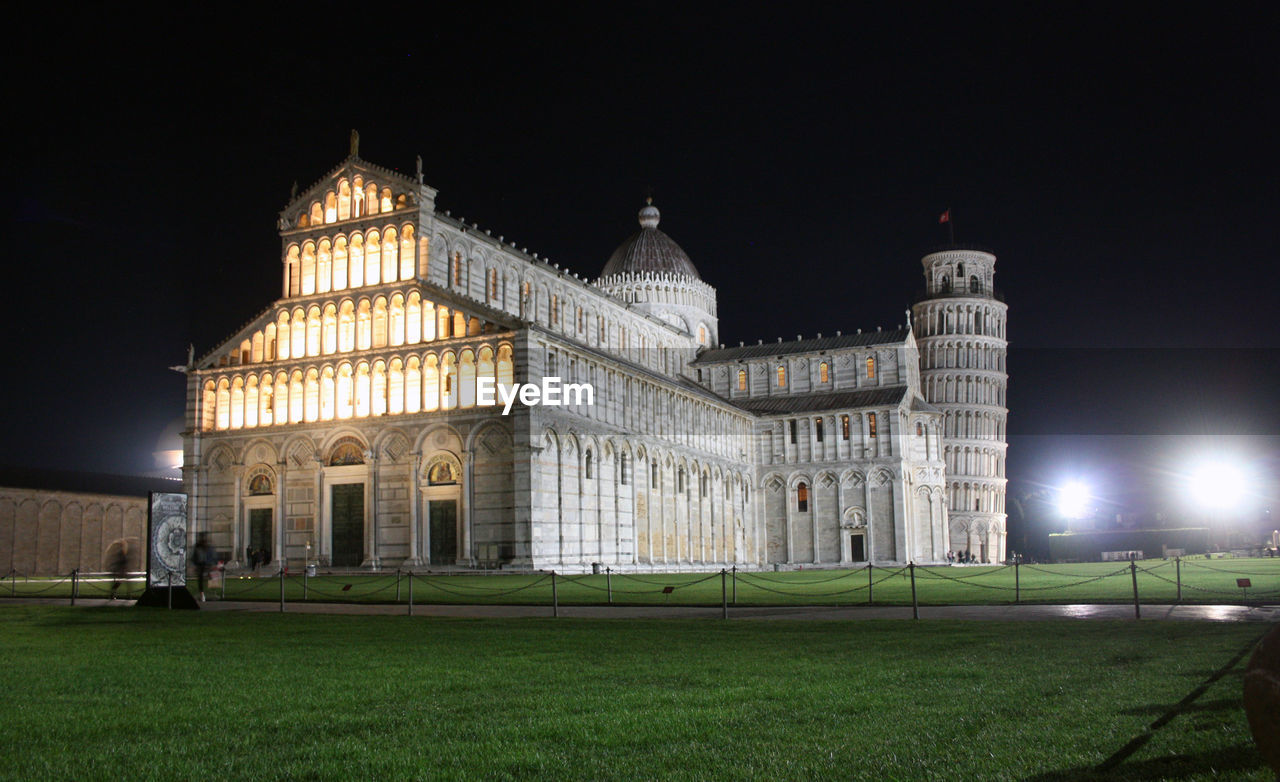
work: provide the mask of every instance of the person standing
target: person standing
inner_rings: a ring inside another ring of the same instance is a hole
[[[200,603],[206,601],[205,591],[208,572],[209,567],[213,564],[214,553],[208,542],[208,533],[199,533],[193,553],[194,562],[197,573],[199,596]]]
[[[117,591],[127,576],[128,568],[128,562],[127,541],[122,540],[119,546],[112,552],[108,565],[109,569],[113,576],[110,599],[115,600],[117,596]]]

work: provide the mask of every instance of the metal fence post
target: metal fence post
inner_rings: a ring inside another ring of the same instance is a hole
[[[11,597],[16,597],[16,579],[17,573],[16,569],[11,569]]]
[[[611,585],[611,568],[606,567],[606,576],[607,598],[609,605],[613,604]]]
[[[722,618],[728,620],[727,576],[727,571],[723,569],[721,570],[722,592]]]
[[[918,619],[918,607],[915,574],[915,567],[914,562],[909,562],[909,571],[910,575],[912,599],[913,619]]]
[[[868,606],[873,605],[873,580],[872,573],[873,565],[869,562],[867,566],[868,578]]]
[[[400,583],[401,581],[401,572],[399,568],[397,568],[396,575],[396,595],[395,599],[398,603],[400,599],[401,589]]]
[[[1135,619],[1140,619],[1140,609],[1138,588],[1137,579],[1137,569],[1135,561],[1130,560],[1130,565],[1133,589],[1134,608],[1135,614]]]
[[[78,569],[73,569],[71,572],[71,577],[72,585],[70,599],[70,605],[75,606],[78,586]]]
[[[302,600],[307,601],[309,597],[309,566],[304,562],[303,575],[303,591]]]
[[[167,587],[166,591],[167,595],[167,607],[170,611],[172,608],[172,578],[173,572],[167,569],[166,573],[167,583]]]
[[[552,597],[553,607],[553,617],[558,617],[558,599],[556,577],[556,571],[552,569],[551,574]]]
[[[408,615],[412,617],[413,611],[413,571],[409,570],[407,575],[408,587]]]
[[[732,604],[736,606],[737,602],[737,583],[736,570],[737,572],[736,563],[732,567]]]
[[[221,569],[221,595],[220,600],[225,600],[226,592],[226,586],[227,576],[225,562]]]
[[[1180,572],[1181,570],[1181,566],[1180,557],[1175,557],[1177,593],[1177,602],[1180,603],[1182,599],[1182,589]]]
[[[279,571],[280,599],[280,611],[285,612],[285,574],[283,566]]]
[[[1020,580],[1019,561],[1016,557],[1014,561],[1015,573],[1015,603],[1020,603]]]

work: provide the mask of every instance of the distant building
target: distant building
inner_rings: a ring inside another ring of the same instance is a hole
[[[369,163],[353,154],[291,201],[279,215],[281,297],[190,367],[183,471],[194,531],[207,531],[233,561],[265,549],[276,562],[315,561],[338,568],[479,567],[658,570],[944,561],[948,550],[971,551],[984,562],[1004,558],[1005,306],[993,293],[994,255],[951,248],[925,257],[926,291],[914,308],[914,327],[736,347],[720,346],[717,296],[681,248],[659,228],[659,210],[649,204],[639,211],[640,229],[615,251],[594,283],[435,207],[436,191],[416,179]],[[595,397],[564,406],[484,404],[484,384],[536,383],[549,376],[593,387]]]
[[[108,556],[123,547],[133,570],[145,568],[142,550],[146,542],[147,497],[150,491],[181,491],[179,480],[41,470],[0,468],[0,568],[4,575],[35,576],[64,575],[77,568],[83,572],[101,572],[107,568]]]

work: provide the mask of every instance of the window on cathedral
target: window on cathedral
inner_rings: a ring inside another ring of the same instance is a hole
[[[820,417],[814,419],[815,433],[817,442],[824,442],[824,424],[823,419]]]
[[[578,307],[576,311],[577,313],[577,330],[580,332],[584,331],[585,329],[584,313],[581,307]]]
[[[745,369],[739,369],[737,375],[737,387],[739,391],[745,391],[747,387],[747,374]]]
[[[786,369],[784,365],[779,365],[776,370],[777,384],[779,388],[785,387],[786,383]]]
[[[797,421],[793,419],[789,421],[789,428],[790,442],[794,445],[797,441]]]
[[[916,428],[916,432],[917,436],[923,436],[923,426],[921,422],[917,422]]]
[[[249,483],[249,495],[267,495],[272,494],[272,485],[270,477],[261,473],[254,476]]]
[[[708,486],[709,478],[708,474],[704,473],[700,475],[699,497],[706,497],[708,493]]]
[[[962,279],[965,275],[965,268],[963,263],[957,264],[957,277]]]
[[[625,452],[620,455],[620,470],[619,481],[620,485],[628,485],[629,457]]]
[[[868,379],[874,379],[876,376],[876,360],[873,356],[866,359],[866,371]]]
[[[496,269],[490,269],[490,276],[489,285],[490,291],[489,295],[491,300],[497,300],[498,296],[498,273]]]
[[[809,508],[809,489],[806,483],[802,482],[797,485],[797,512],[807,512]]]
[[[829,364],[826,362],[821,362],[819,368],[819,382],[825,384],[829,382]]]
[[[659,484],[659,471],[657,462],[653,462],[651,465],[651,489],[657,489]]]
[[[850,417],[847,415],[842,415],[841,418],[842,440],[848,441],[850,437]]]
[[[683,467],[678,470],[677,493],[685,493],[685,471]]]
[[[462,283],[462,270],[460,253],[455,252],[452,264],[452,270],[453,284],[459,287]]]
[[[868,420],[869,438],[877,438],[877,415],[874,413],[868,413]]]
[[[588,451],[585,456],[584,465],[585,479],[593,479],[593,455]]]
[[[969,282],[969,288],[970,292],[978,293],[982,293],[982,284],[977,276],[971,276]]]
[[[552,293],[550,301],[550,323],[554,325],[559,322],[559,307],[558,296]]]

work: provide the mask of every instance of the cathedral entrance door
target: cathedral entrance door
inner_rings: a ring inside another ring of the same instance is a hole
[[[865,540],[865,535],[860,533],[850,535],[851,553],[851,560],[857,562],[866,561]]]
[[[429,564],[453,564],[457,558],[457,500],[430,500],[429,504]]]
[[[272,509],[268,508],[249,509],[249,524],[248,547],[254,552],[267,551],[266,559],[270,560],[273,547],[272,542]]]
[[[332,564],[336,567],[359,567],[364,557],[363,545],[364,531],[364,483],[350,483],[332,485],[332,518],[331,527],[332,549]]]

